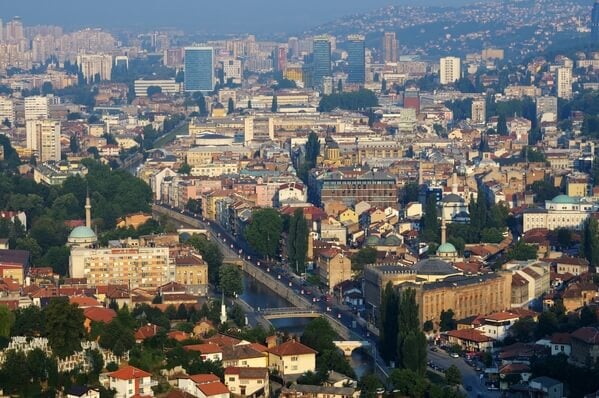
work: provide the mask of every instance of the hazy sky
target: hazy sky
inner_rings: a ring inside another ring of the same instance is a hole
[[[442,4],[460,5],[469,0],[376,0],[0,0],[0,17],[5,21],[16,15],[21,16],[26,25],[45,24],[56,24],[71,28],[86,26],[124,27],[130,26],[137,27],[177,26],[192,30],[212,31],[216,33],[237,32],[291,32],[300,31],[345,15],[391,4]]]

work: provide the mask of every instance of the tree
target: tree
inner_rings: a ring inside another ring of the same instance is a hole
[[[253,248],[261,255],[267,258],[273,257],[277,253],[279,240],[282,230],[282,219],[277,211],[271,208],[255,210],[252,214],[252,218],[250,223],[245,230],[245,237],[249,244]]]
[[[599,224],[597,220],[591,217],[584,223],[584,229],[582,235],[582,239],[581,246],[584,256],[589,262],[591,266],[599,266]]]
[[[387,82],[385,78],[383,78],[381,84],[381,91],[383,94],[387,94]]]
[[[51,82],[46,81],[46,82],[43,83],[41,90],[41,94],[44,96],[46,96],[50,94],[53,94],[54,91],[53,86]]]
[[[379,350],[384,360],[388,362],[396,360],[398,351],[397,348],[398,340],[397,335],[399,326],[398,321],[399,297],[394,288],[391,282],[388,282],[382,294],[380,310],[380,323],[379,328],[380,332],[379,341]]]
[[[533,340],[535,331],[537,325],[535,321],[531,317],[527,317],[518,320],[509,328],[509,333],[516,341],[521,342],[527,343]]]
[[[308,225],[303,213],[303,210],[298,208],[295,211],[289,222],[289,231],[287,245],[287,250],[289,263],[298,275],[305,272],[305,266],[308,247]]]
[[[540,202],[543,203],[547,200],[551,200],[556,196],[560,194],[560,190],[552,184],[544,180],[534,182],[531,186],[531,190],[535,193],[535,198],[536,202]]]
[[[13,326],[15,322],[15,316],[13,312],[5,305],[0,305],[0,337],[9,337]]]
[[[243,285],[241,271],[236,265],[226,264],[221,266],[219,272],[219,288],[225,295],[229,297],[233,297],[237,294],[238,295],[243,292]]]
[[[69,148],[72,154],[78,154],[80,151],[81,150],[78,137],[75,135],[71,135],[69,142]]]
[[[177,171],[177,173],[187,175],[189,175],[191,171],[191,166],[187,163],[186,162],[182,164]]]
[[[508,259],[522,261],[532,260],[537,258],[537,250],[535,246],[526,244],[522,239],[516,243],[508,253]]]
[[[455,329],[457,325],[455,320],[454,317],[454,313],[452,309],[448,309],[447,311],[443,310],[441,311],[440,318],[440,331],[443,332],[453,330]]]
[[[462,383],[462,378],[460,370],[455,365],[451,365],[450,367],[446,369],[445,373],[445,377],[446,383],[452,386],[458,385]]]
[[[97,379],[100,373],[103,369],[105,365],[104,362],[103,357],[100,351],[96,349],[88,349],[86,352],[91,365],[90,373]]]
[[[100,336],[99,343],[102,348],[109,349],[117,356],[120,357],[133,348],[135,344],[134,329],[134,324],[133,319],[127,308],[124,308],[118,312],[116,317],[105,327],[103,332]]]
[[[427,382],[426,378],[409,369],[395,369],[390,372],[388,381],[393,388],[410,397],[415,397],[419,398],[424,397],[427,387]]]
[[[351,92],[336,93],[329,95],[324,95],[319,104],[318,110],[321,112],[329,112],[336,108],[348,110],[365,110],[370,108],[374,108],[378,106],[378,99],[373,91],[366,89],[360,89],[362,90]]]
[[[418,201],[420,188],[417,182],[409,182],[403,186],[400,190],[400,200],[402,205],[405,206],[409,203]]]
[[[418,316],[418,306],[416,303],[416,290],[409,288],[401,292],[399,299],[398,324],[398,341],[397,345],[399,361],[402,367],[413,371],[420,375],[424,375],[426,368],[426,360],[427,356],[426,349],[426,338],[420,329],[420,324]]]
[[[152,97],[157,94],[161,94],[162,92],[162,88],[159,86],[149,86],[147,89],[147,96],[151,98]]]
[[[437,209],[436,200],[434,195],[429,195],[429,196],[426,202],[425,214],[421,221],[422,228],[421,233],[421,241],[426,242],[433,242],[440,243],[440,228],[439,221],[437,217]]]
[[[359,381],[358,386],[361,392],[366,396],[374,396],[377,390],[378,390],[384,387],[380,379],[376,375],[371,373],[367,373],[362,376]]]
[[[557,240],[560,246],[560,248],[565,249],[569,248],[572,244],[572,234],[570,230],[566,228],[559,228],[557,232]]]
[[[584,327],[585,326],[589,326],[594,324],[597,323],[597,315],[595,311],[588,306],[584,305],[580,312],[580,326]]]
[[[278,107],[277,96],[275,95],[273,95],[271,106],[271,112],[276,113],[278,111]]]
[[[337,91],[338,93],[342,93],[343,91],[343,82],[340,78],[337,83]]]
[[[224,257],[217,244],[208,240],[203,235],[194,235],[186,241],[186,244],[195,248],[202,256],[208,265],[208,273],[211,283],[216,284],[218,283],[219,269],[221,267]]]
[[[30,306],[18,309],[14,312],[15,320],[12,329],[12,336],[40,336],[45,334],[44,322],[41,309],[36,306]]]
[[[308,171],[316,166],[316,160],[320,153],[320,144],[318,136],[315,132],[310,132],[307,141],[305,145],[305,161]]]
[[[84,320],[83,311],[77,305],[69,303],[68,299],[60,298],[54,298],[47,307],[43,311],[45,327],[49,345],[55,354],[60,358],[64,358],[80,350],[81,346],[80,342],[85,333],[83,324]]]
[[[356,253],[351,257],[352,269],[356,271],[362,271],[365,265],[372,264],[376,262],[377,250],[372,247],[363,247]]]
[[[337,339],[337,335],[327,320],[323,318],[320,317],[312,319],[305,328],[301,338],[301,342],[320,353],[322,353],[328,350],[335,350],[336,348],[333,342]]]
[[[507,136],[509,132],[508,132],[506,116],[502,114],[498,116],[497,129],[497,133],[502,136]]]
[[[228,114],[230,114],[234,113],[235,109],[234,102],[232,98],[229,98],[228,101],[228,107],[227,105],[228,110]]]
[[[247,108],[248,109],[252,109],[252,104],[251,99],[248,99]]]
[[[554,333],[559,329],[558,321],[556,316],[554,312],[549,311],[545,311],[539,316],[536,330],[535,331],[535,338],[542,338],[546,336],[550,336]]]

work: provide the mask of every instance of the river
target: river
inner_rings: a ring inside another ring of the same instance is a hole
[[[291,304],[273,292],[264,285],[244,273],[243,277],[244,291],[240,298],[255,309],[291,307]],[[272,320],[271,322],[276,329],[300,337],[306,325],[310,322],[310,318],[287,318]],[[373,362],[370,356],[358,349],[354,351],[349,359],[351,365],[358,377],[373,371]]]

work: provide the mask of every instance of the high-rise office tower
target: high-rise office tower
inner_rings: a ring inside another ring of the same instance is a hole
[[[595,44],[599,44],[599,0],[595,0],[592,10],[591,21],[591,35],[592,43]]]
[[[26,123],[27,148],[31,149],[37,153],[38,161],[42,162],[51,161],[61,161],[61,152],[60,139],[61,125],[59,121],[57,121],[46,119],[37,119],[35,120],[27,120]]]
[[[566,67],[561,67],[557,69],[557,97],[559,98],[570,99],[572,96],[572,68]]]
[[[365,47],[364,36],[358,35],[350,35],[347,42],[348,62],[348,74],[347,83],[364,84],[365,80]]]
[[[452,84],[461,78],[461,59],[458,57],[444,57],[440,59],[440,84],[444,85],[448,84]]]
[[[2,19],[0,17],[0,42],[3,42],[4,40],[4,27]]]
[[[185,91],[192,92],[200,91],[207,92],[214,90],[214,51],[212,47],[185,47],[185,57],[184,62],[185,66],[184,83]]]
[[[383,39],[383,58],[384,62],[397,62],[399,58],[398,51],[399,53],[399,44],[395,32],[385,32]]]
[[[24,103],[24,112],[26,120],[45,119],[49,118],[49,102],[48,97],[38,96],[31,96],[25,98]]]
[[[473,123],[478,124],[482,124],[486,123],[486,103],[484,99],[472,100],[471,111],[471,119]]]
[[[24,38],[24,31],[22,22],[19,16],[14,18],[6,24],[6,30],[5,28],[6,35],[5,40],[12,42],[18,42]]]
[[[312,82],[314,86],[321,87],[323,82],[323,78],[331,76],[331,45],[328,36],[319,36],[314,38],[313,45],[313,69]]]
[[[299,57],[299,52],[300,54],[299,47],[299,39],[296,37],[290,37],[288,40],[288,50],[290,58],[294,59]]]

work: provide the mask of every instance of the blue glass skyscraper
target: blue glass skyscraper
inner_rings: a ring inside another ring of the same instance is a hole
[[[348,72],[347,83],[364,84],[365,80],[365,46],[364,37],[359,35],[350,35],[347,42],[348,62]]]
[[[204,92],[209,92],[214,90],[214,79],[213,48],[209,47],[186,47],[185,51],[184,68],[185,66],[184,81],[184,85],[185,91],[191,92],[195,92],[199,91]]]
[[[599,0],[595,0],[592,10],[591,21],[591,34],[592,44],[599,44]]]
[[[316,87],[322,87],[323,79],[325,77],[331,76],[331,45],[328,36],[320,36],[314,38],[313,47],[313,55],[312,59],[313,65],[313,85]]]

